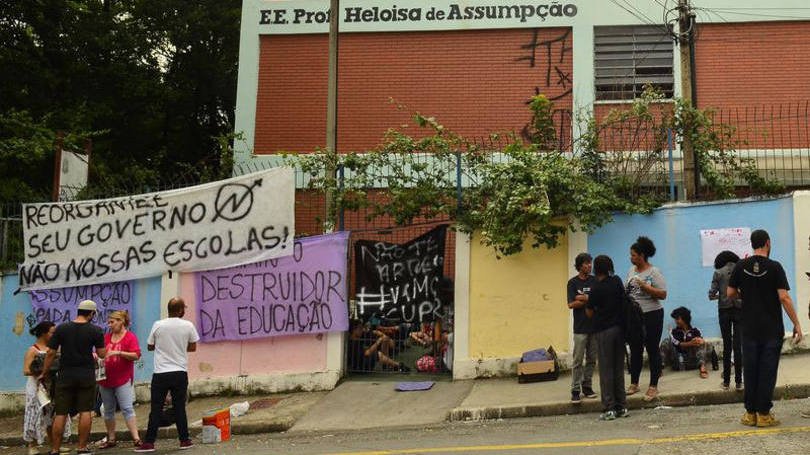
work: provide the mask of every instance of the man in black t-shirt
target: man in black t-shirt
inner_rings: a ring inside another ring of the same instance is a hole
[[[84,300],[78,305],[77,316],[73,321],[59,324],[49,342],[42,377],[47,375],[58,351],[60,355],[58,378],[56,382],[54,402],[54,416],[51,446],[51,453],[59,453],[67,414],[74,409],[79,413],[78,443],[77,455],[90,453],[87,446],[92,422],[92,412],[96,399],[96,386],[95,373],[96,361],[93,356],[93,348],[99,358],[104,358],[106,354],[103,331],[91,322],[96,312],[96,303],[90,300]]]
[[[567,294],[568,306],[573,312],[573,336],[574,344],[572,360],[572,374],[571,403],[581,403],[581,394],[588,398],[593,398],[597,396],[592,387],[592,378],[597,356],[597,347],[593,333],[592,322],[585,314],[585,307],[588,301],[588,296],[595,281],[595,276],[591,275],[592,263],[592,257],[587,253],[581,253],[576,256],[574,266],[578,273],[567,282]],[[583,367],[583,356],[585,360]]]
[[[744,399],[746,412],[740,422],[747,426],[769,427],[779,423],[771,412],[773,394],[776,382],[779,360],[785,332],[782,320],[782,308],[793,323],[793,343],[801,342],[802,335],[801,328],[789,292],[789,287],[784,269],[779,262],[769,259],[771,248],[771,242],[766,230],[757,230],[751,233],[751,244],[755,254],[738,262],[732,272],[726,296],[731,299],[740,296],[742,300],[741,314],[743,339],[742,348],[744,361],[743,372],[745,387]]]

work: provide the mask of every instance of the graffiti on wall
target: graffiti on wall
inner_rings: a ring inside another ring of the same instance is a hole
[[[356,302],[359,316],[364,319],[368,319],[375,313],[382,317],[403,322],[418,322],[428,315],[441,315],[444,307],[451,302],[444,301],[440,288],[444,267],[445,242],[447,226],[442,225],[404,244],[362,240],[355,243],[355,260],[357,285]]]
[[[530,68],[536,68],[538,72],[537,84],[533,88],[533,96],[544,94],[553,102],[572,94],[572,73],[569,67],[564,64],[565,58],[573,49],[569,39],[571,35],[571,29],[565,30],[561,35],[548,39],[542,39],[539,29],[533,29],[529,42],[520,46],[521,55],[514,60],[520,62],[527,62]],[[564,139],[566,128],[572,116],[570,109],[554,109],[554,122],[559,132],[559,142],[558,146],[562,149],[566,144]],[[521,133],[525,140],[531,140],[530,125],[526,124],[523,128]],[[531,97],[524,104],[531,104]]]
[[[558,100],[572,93],[572,76],[570,71],[562,65],[567,53],[572,52],[573,48],[568,40],[571,32],[570,28],[557,37],[541,41],[539,28],[532,31],[532,38],[528,43],[521,45],[521,49],[528,52],[515,60],[521,62],[526,61],[531,68],[537,68],[539,72],[539,84],[534,87],[535,95],[552,91],[561,91],[558,95],[550,96],[551,101]]]

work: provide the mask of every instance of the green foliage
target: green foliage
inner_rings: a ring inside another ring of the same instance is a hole
[[[716,122],[711,109],[703,110],[695,108],[683,100],[677,100],[674,116],[668,122],[680,138],[688,137],[691,141],[695,154],[697,166],[703,179],[703,199],[721,199],[735,197],[737,188],[742,185],[747,186],[750,195],[774,195],[785,191],[784,185],[776,179],[764,176],[757,170],[755,160],[740,157],[734,153],[739,145],[734,139],[735,127]]]
[[[138,0],[125,2],[108,0],[49,0],[39,1],[0,2],[0,110],[0,119],[15,119],[23,112],[38,133],[16,132],[6,126],[0,133],[2,146],[27,149],[25,160],[39,164],[21,168],[4,154],[0,167],[19,170],[0,182],[0,202],[30,200],[34,194],[10,194],[18,181],[25,181],[33,193],[49,194],[52,177],[53,139],[58,130],[70,137],[98,131],[94,138],[91,161],[91,187],[87,194],[129,193],[175,180],[179,171],[222,176],[229,165],[220,160],[220,138],[232,131],[235,100],[241,0],[206,0],[195,2],[176,0]]]
[[[535,145],[512,144],[504,150],[506,161],[497,163],[484,163],[477,170],[480,177],[480,184],[467,190],[465,194],[465,209],[458,218],[460,229],[467,232],[480,231],[482,243],[494,248],[499,255],[509,255],[522,251],[524,239],[530,239],[534,248],[542,246],[554,247],[566,230],[571,217],[576,218],[583,229],[590,232],[611,220],[613,211],[626,207],[608,187],[589,177],[583,168],[583,161],[577,158],[568,158],[559,153],[538,153]]]
[[[431,219],[444,214],[453,214],[456,208],[455,164],[457,157],[456,150],[466,146],[462,138],[447,130],[433,119],[416,114],[413,118],[415,124],[434,133],[417,139],[395,130],[386,131],[382,145],[376,150],[366,153],[335,154],[323,151],[313,154],[286,156],[287,163],[300,167],[307,176],[311,187],[333,195],[332,203],[327,209],[326,227],[334,227],[339,210],[366,210],[368,221],[381,216],[389,216],[398,226],[410,223],[417,218]],[[340,181],[334,171],[342,173],[343,177]]]
[[[338,211],[364,209],[369,220],[386,215],[401,226],[419,218],[445,217],[455,221],[458,229],[467,232],[479,231],[483,243],[495,249],[498,255],[509,255],[522,251],[524,239],[531,239],[533,247],[556,246],[572,220],[576,219],[580,228],[590,232],[610,221],[614,211],[644,212],[652,206],[624,200],[619,197],[611,186],[592,178],[587,160],[544,149],[554,142],[556,132],[549,120],[554,106],[543,97],[535,97],[530,106],[533,110],[532,133],[533,143],[525,144],[516,137],[511,137],[512,143],[502,151],[502,160],[496,162],[476,146],[442,126],[433,118],[415,115],[414,122],[425,134],[419,139],[391,129],[387,132],[381,146],[371,153],[338,155],[331,153],[287,156],[288,164],[300,167],[309,175],[309,186],[332,195],[326,224],[333,227]],[[463,198],[458,200],[457,166],[461,167],[463,179],[472,183],[463,189]],[[341,170],[345,175],[341,180],[333,170]]]

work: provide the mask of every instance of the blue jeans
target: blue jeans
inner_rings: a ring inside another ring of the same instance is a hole
[[[131,380],[124,384],[118,387],[110,388],[99,385],[99,389],[104,407],[104,419],[108,421],[114,420],[114,416],[116,409],[120,409],[125,420],[136,417],[133,405],[134,401],[134,388]]]
[[[769,413],[773,405],[772,399],[777,377],[777,373],[783,340],[779,339],[761,341],[744,338],[742,342],[742,352],[744,360],[743,375],[745,384],[744,399],[746,412],[765,414]]]

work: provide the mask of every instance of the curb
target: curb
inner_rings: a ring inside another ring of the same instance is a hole
[[[284,421],[252,422],[235,423],[231,425],[231,435],[240,435],[274,433],[284,432],[290,429],[295,422],[292,418]],[[20,435],[11,437],[0,437],[0,445],[9,447],[22,446],[26,444]],[[177,439],[178,435],[176,427],[160,428],[158,432],[158,440],[164,439]],[[121,441],[124,448],[132,439],[128,430],[116,430],[116,440]],[[192,438],[201,436],[202,429],[201,425],[189,426],[189,432]],[[90,436],[90,441],[97,441],[107,436],[106,432],[98,431],[93,431]],[[76,443],[76,437],[72,434],[70,443],[66,444],[72,446]],[[140,434],[145,434],[145,428]]]
[[[452,422],[550,416],[572,414],[597,413],[602,411],[602,404],[597,398],[593,400],[584,400],[579,404],[564,402],[530,405],[497,406],[474,408],[455,408],[448,413],[447,421]],[[744,398],[743,393],[735,390],[723,391],[692,392],[673,394],[664,394],[651,402],[646,402],[639,396],[629,397],[627,401],[628,409],[650,409],[660,406],[682,407],[742,403]],[[775,387],[774,400],[802,399],[810,397],[810,384],[795,384]]]

